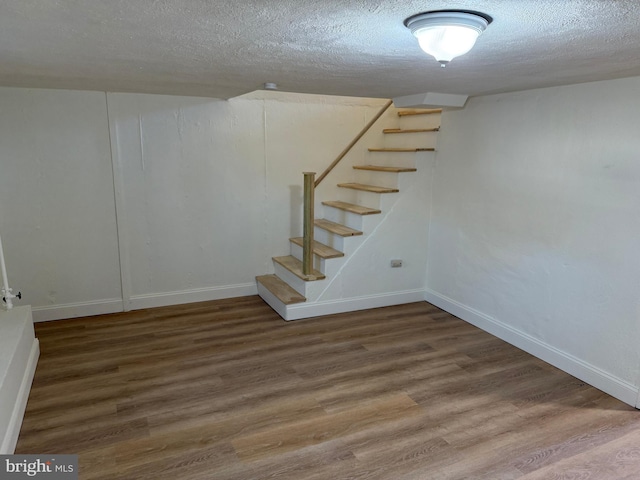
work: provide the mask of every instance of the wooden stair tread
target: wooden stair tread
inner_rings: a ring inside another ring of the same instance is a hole
[[[420,147],[418,148],[369,148],[368,151],[371,152],[412,152],[431,151],[435,151],[435,148],[431,147]]]
[[[318,256],[324,259],[327,259],[343,257],[344,253],[331,247],[321,243],[314,240],[313,245],[313,253]],[[291,242],[301,247],[303,246],[303,237],[296,237],[294,238],[290,238],[290,242]]]
[[[364,233],[341,224],[324,219],[316,219],[314,223],[316,226],[323,229],[340,236],[345,237],[361,235]]]
[[[354,190],[366,191],[376,193],[395,193],[400,191],[397,188],[385,187],[370,185],[361,184],[355,183],[343,183],[336,186],[343,188],[356,189]]]
[[[396,167],[386,166],[364,165],[359,165],[357,166],[353,166],[354,169],[363,170],[375,171],[396,173],[409,172],[416,172],[418,168],[408,167]]]
[[[341,201],[323,201],[322,204],[359,215],[363,215],[380,214],[381,210],[358,205]]]
[[[283,303],[287,305],[306,302],[306,298],[295,290],[285,282],[272,273],[271,275],[256,276],[256,281],[260,283]]]
[[[442,112],[442,109],[420,109],[416,110],[401,110],[397,112],[400,117],[404,116],[417,115],[422,115],[437,114]]]
[[[434,127],[436,128],[413,129],[399,129],[395,128],[387,129],[383,129],[383,133],[386,134],[396,134],[415,133],[434,132],[438,132],[440,129],[440,127]]]
[[[325,275],[318,271],[313,269],[311,274],[305,275],[302,270],[302,262],[296,258],[289,255],[290,256],[273,257],[273,261],[279,264],[303,280],[308,281],[313,281],[325,279]]]

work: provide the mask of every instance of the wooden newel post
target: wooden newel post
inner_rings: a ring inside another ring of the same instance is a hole
[[[315,172],[303,172],[304,178],[304,194],[303,233],[303,275],[311,275],[313,270],[314,215],[314,194]]]

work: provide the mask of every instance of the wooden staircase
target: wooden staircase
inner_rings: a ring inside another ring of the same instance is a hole
[[[361,236],[367,234],[363,218],[389,213],[376,206],[367,206],[377,201],[373,198],[389,195],[397,195],[400,191],[397,178],[384,180],[403,173],[417,172],[420,152],[435,152],[435,135],[439,130],[440,109],[408,110],[396,110],[395,122],[400,124],[400,128],[385,128],[381,130],[385,146],[367,148],[371,156],[371,164],[353,166],[356,174],[365,176],[363,183],[357,182],[336,183],[340,191],[349,192],[346,199],[322,201],[324,213],[329,218],[315,219],[315,239],[313,245],[314,267],[310,273],[304,274],[302,266],[302,253],[303,237],[290,238],[291,255],[273,257],[275,274],[256,276],[259,295],[286,320],[290,319],[287,314],[288,306],[308,302],[310,285],[327,280],[327,262],[345,262],[345,248],[349,238]],[[416,119],[409,128],[403,128],[403,118],[425,118],[429,118],[429,126],[415,125]],[[388,137],[396,138],[392,145],[386,146]],[[406,155],[411,158],[401,160]]]

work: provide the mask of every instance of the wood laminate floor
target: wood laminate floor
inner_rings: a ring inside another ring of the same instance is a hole
[[[79,453],[81,479],[230,480],[292,479],[299,480],[381,479],[388,480],[467,480],[640,479],[640,414],[634,409],[531,356],[424,302],[285,323],[257,296],[39,324],[35,325],[42,351],[16,453]]]

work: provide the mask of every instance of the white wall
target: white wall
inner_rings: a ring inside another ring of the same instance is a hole
[[[125,298],[130,308],[256,294],[255,275],[273,271],[271,256],[289,254],[289,237],[301,235],[302,171],[321,172],[380,107],[381,101],[261,92],[228,101],[196,98],[127,94],[108,94],[115,165]]]
[[[262,92],[226,101],[190,97],[0,88],[0,224],[11,284],[22,290],[36,321],[116,311],[127,309],[252,294],[256,293],[255,276],[273,271],[271,256],[289,254],[289,236],[301,234],[302,171],[321,172],[380,108],[384,100],[302,95]]]
[[[429,248],[426,298],[582,377],[630,403],[635,403],[640,363],[640,167],[640,138],[637,119],[640,108],[640,78],[618,80],[483,97],[471,99],[464,110],[444,113],[439,141]]]
[[[16,299],[15,304],[31,304],[34,308],[34,318],[38,318],[41,310],[46,309],[51,317],[73,316],[81,311],[98,313],[121,308],[121,296],[112,173],[105,95],[101,93],[0,88],[0,225],[10,284],[16,290],[22,290],[24,297],[22,303]]]
[[[225,297],[252,291],[251,272],[261,264],[264,248],[257,240],[263,238],[264,184],[262,110],[261,105],[248,102],[233,103],[208,99],[126,94],[109,94],[109,112],[112,126],[118,200],[119,225],[123,248],[123,265],[126,282],[125,297],[133,308],[154,305],[159,296],[165,296],[163,303],[174,303],[176,296],[188,291],[200,294],[204,300],[218,288]]]
[[[255,293],[254,275],[272,271],[271,256],[289,253],[288,237],[300,234],[301,171],[321,171],[380,108],[383,101],[264,93],[226,101],[199,98],[0,88],[0,226],[12,286],[22,289],[38,320],[106,312],[142,307]],[[640,365],[639,339],[640,231],[640,166],[636,116],[640,106],[640,78],[635,78],[471,99],[464,110],[444,113],[433,180],[430,164],[418,174],[425,188],[411,194],[424,208],[399,203],[403,213],[381,227],[428,239],[427,299],[634,404]],[[326,300],[385,291],[365,267],[355,282],[347,274],[324,293]],[[375,239],[351,261],[362,266],[388,259],[367,255],[367,251],[393,251],[383,240]],[[410,289],[424,277],[411,267],[389,288]],[[329,177],[319,192],[330,199],[336,178]],[[426,225],[431,201],[433,205],[431,226]],[[424,256],[414,255],[410,262],[424,263]],[[350,162],[365,154],[361,145]],[[402,244],[402,258],[409,247]]]
[[[366,196],[364,201],[355,201],[366,206],[381,209],[381,214],[361,217],[362,225],[355,224],[354,228],[364,231],[364,235],[346,239],[345,258],[338,275],[321,285],[317,300],[325,303],[353,297],[362,297],[364,308],[370,308],[371,296],[407,294],[413,300],[412,292],[419,292],[416,298],[421,298],[424,281],[428,237],[430,206],[433,175],[433,153],[410,154],[416,157],[415,164],[418,172],[395,174],[372,174],[369,181],[365,175],[359,183],[397,187],[401,192],[388,195],[381,195],[378,203]],[[391,259],[403,260],[402,268],[390,268]],[[391,154],[389,163],[397,162],[397,154]],[[347,191],[344,196],[346,201],[352,201]]]

